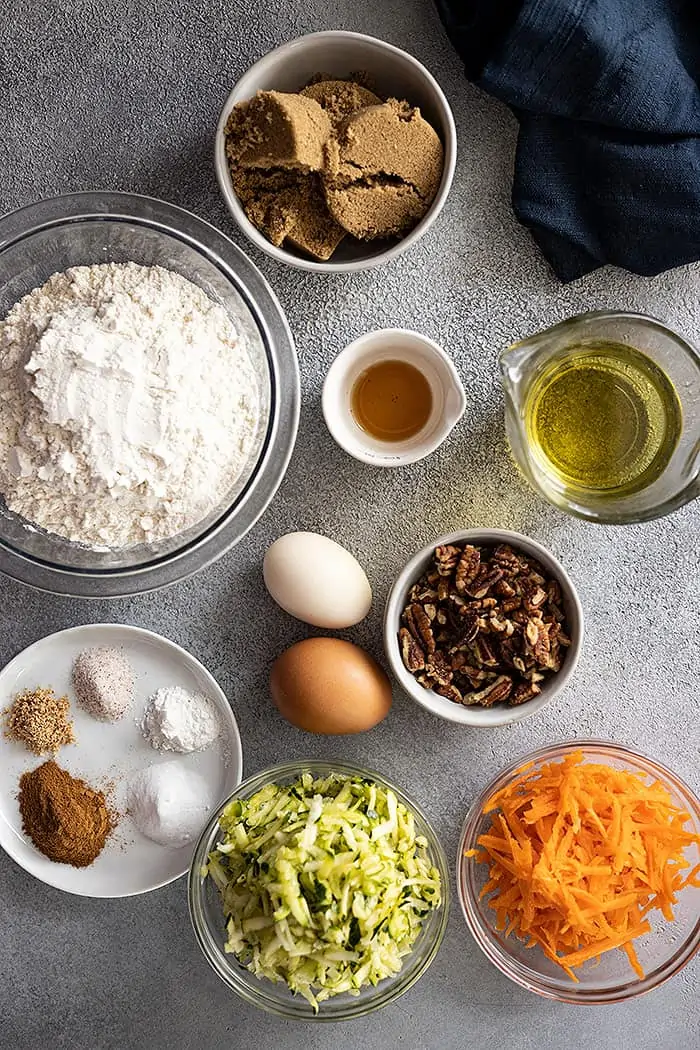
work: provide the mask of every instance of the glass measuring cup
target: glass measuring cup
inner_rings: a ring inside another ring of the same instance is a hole
[[[668,514],[700,495],[700,354],[690,343],[655,319],[636,313],[599,311],[578,315],[508,347],[500,356],[501,381],[505,392],[506,430],[514,458],[531,485],[553,504],[569,513],[595,522],[617,524],[646,521]],[[680,403],[681,423],[678,440],[661,472],[642,487],[634,491],[574,489],[554,473],[546,470],[529,437],[526,424],[526,409],[530,393],[553,361],[603,343],[623,344],[640,351],[663,372],[674,388]]]

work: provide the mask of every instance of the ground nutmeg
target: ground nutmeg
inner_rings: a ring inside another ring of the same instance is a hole
[[[24,773],[20,779],[19,806],[23,822],[23,829],[38,849],[53,861],[84,867],[90,865],[100,853],[114,824],[103,793],[92,788],[82,780],[73,777],[50,759],[33,770]]]

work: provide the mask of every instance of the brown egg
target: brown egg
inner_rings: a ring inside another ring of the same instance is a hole
[[[391,686],[386,674],[371,656],[358,646],[336,638],[317,637],[304,640],[292,646],[279,656],[272,667],[270,683],[272,699],[284,718],[297,727],[317,734],[352,734],[370,729],[386,717],[392,703]]]

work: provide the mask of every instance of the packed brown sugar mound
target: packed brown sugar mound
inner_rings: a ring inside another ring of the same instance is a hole
[[[259,169],[282,168],[305,172],[319,171],[324,166],[324,152],[331,130],[329,117],[316,101],[297,94],[265,91],[234,107],[226,126],[228,156],[238,167]]]
[[[333,125],[337,126],[352,113],[364,107],[380,104],[382,100],[369,89],[353,81],[346,81],[333,79],[312,83],[303,88],[300,94],[313,99],[324,109]]]
[[[418,223],[433,201],[441,179],[443,163],[442,145],[434,129],[407,103],[394,100],[385,103],[363,82],[316,77],[298,93],[262,92],[233,108],[225,127],[226,151],[233,187],[250,221],[276,246],[289,245],[317,259],[328,260],[346,236],[367,240],[400,236]]]
[[[384,104],[367,107],[349,115],[339,128],[337,137],[330,147],[330,171],[325,184],[327,205],[332,216],[345,229],[359,239],[372,239],[402,234],[413,228],[426,212],[438,191],[443,169],[443,149],[438,135],[422,117],[419,110],[393,98]]]

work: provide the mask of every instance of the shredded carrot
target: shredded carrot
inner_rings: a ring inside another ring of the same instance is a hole
[[[700,863],[692,867],[686,853],[700,846],[700,835],[685,829],[691,815],[674,804],[667,788],[659,780],[649,784],[644,774],[585,761],[581,750],[536,769],[531,763],[521,768],[513,781],[488,799],[482,812],[490,817],[490,828],[476,840],[480,848],[466,851],[465,856],[490,865],[489,877],[480,894],[496,914],[496,928],[507,936],[512,933],[531,947],[538,946],[576,982],[575,968],[613,949],[623,949],[637,977],[645,976],[632,942],[651,931],[647,916],[657,908],[668,922],[673,922],[677,894],[687,885],[700,887]]]

